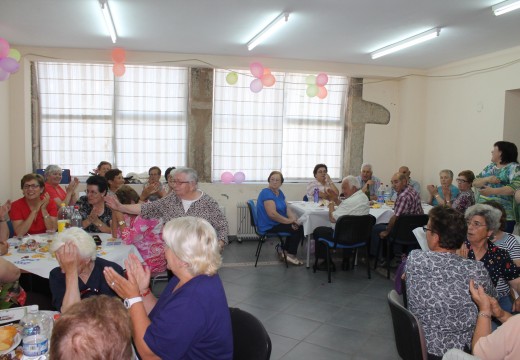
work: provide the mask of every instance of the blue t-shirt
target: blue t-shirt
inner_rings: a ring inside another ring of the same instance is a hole
[[[176,276],[172,278],[149,315],[151,322],[144,335],[144,341],[153,352],[162,359],[227,360],[233,360],[233,340],[230,313],[222,283],[218,275],[209,276],[205,275],[198,275],[173,293],[173,290],[180,280]]]
[[[274,201],[276,207],[276,211],[282,216],[287,217],[287,208],[285,198],[285,196],[280,189],[277,197],[270,188],[264,188],[260,193],[257,200],[257,216],[258,222],[257,226],[261,232],[265,232],[270,229],[279,224],[279,223],[269,218],[266,211],[264,204],[265,201],[270,200]]]
[[[453,201],[458,195],[460,191],[456,186],[452,185],[450,185],[451,201]],[[444,195],[442,191],[442,187],[440,186],[437,187],[437,188],[439,196],[444,200]],[[433,197],[432,204],[432,206],[437,206],[438,204],[438,202],[435,197]]]

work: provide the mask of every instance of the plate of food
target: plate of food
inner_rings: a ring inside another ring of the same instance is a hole
[[[15,349],[19,345],[21,341],[21,336],[18,332],[15,326],[11,325],[0,327],[0,355],[4,355],[9,353]]]

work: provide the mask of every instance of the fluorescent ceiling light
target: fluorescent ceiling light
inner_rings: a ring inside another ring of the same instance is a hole
[[[103,14],[106,25],[113,43],[115,44],[117,40],[117,35],[116,30],[111,13],[108,2],[108,0],[98,0]]]
[[[284,24],[288,21],[289,13],[282,13],[274,20],[268,25],[260,32],[251,39],[247,44],[248,50],[250,51],[270,36],[280,28]]]
[[[371,58],[375,59],[398,51],[418,44],[434,38],[438,36],[440,32],[440,28],[435,28],[425,32],[409,38],[388,46],[375,51],[371,53]]]
[[[520,8],[520,0],[508,0],[493,6],[492,9],[496,17],[497,16],[498,16]]]

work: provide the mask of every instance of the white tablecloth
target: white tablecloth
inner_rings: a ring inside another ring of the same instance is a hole
[[[32,253],[19,253],[14,247],[19,244],[19,240],[15,239],[9,239],[10,246],[9,251],[3,258],[9,261],[22,270],[32,273],[45,278],[49,278],[49,274],[51,270],[59,265],[56,259],[52,257],[50,253],[42,253],[38,252]],[[102,241],[101,249],[97,251],[98,256],[102,258],[116,263],[124,268],[124,262],[130,253],[135,254],[143,262],[142,258],[134,245],[126,245],[120,239],[121,244],[107,246],[107,240],[112,237],[108,234],[98,234]],[[46,242],[46,235],[35,235],[30,237],[40,242]]]

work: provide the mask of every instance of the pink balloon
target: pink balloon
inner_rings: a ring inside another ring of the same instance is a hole
[[[225,172],[221,174],[221,180],[224,184],[228,184],[232,182],[234,178],[233,174],[230,172]]]
[[[236,184],[240,184],[245,181],[245,174],[242,172],[238,172],[234,174],[234,181]]]
[[[0,81],[4,81],[8,79],[10,75],[10,73],[0,68]]]
[[[263,86],[270,87],[274,85],[276,81],[275,77],[271,74],[267,74],[266,76],[265,73],[261,80]]]
[[[121,63],[115,63],[113,66],[113,72],[116,77],[120,77],[123,76],[126,70],[125,65]]]
[[[0,59],[7,57],[9,53],[10,47],[10,46],[6,39],[0,38]]]
[[[321,99],[322,99],[326,98],[328,94],[327,89],[323,86],[319,86],[318,88],[318,92],[317,97]]]
[[[20,65],[19,64],[15,59],[7,57],[0,59],[0,68],[12,74],[18,71]]]
[[[263,88],[262,80],[260,79],[254,79],[250,84],[250,89],[253,93],[257,93],[261,91]]]
[[[126,58],[126,53],[125,49],[121,48],[114,48],[111,55],[112,59],[115,63],[124,63]]]
[[[317,75],[316,80],[316,85],[321,86],[325,86],[328,82],[328,78],[327,74],[323,73],[321,73]]]
[[[263,65],[257,62],[253,62],[255,63],[251,63],[250,68],[251,72],[255,78],[260,78],[262,77],[264,73],[264,69]]]

